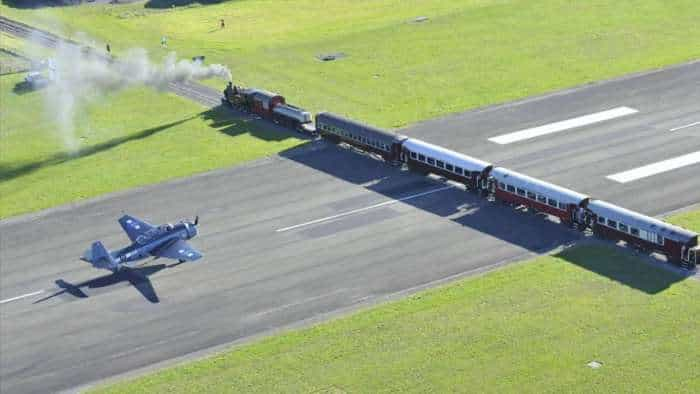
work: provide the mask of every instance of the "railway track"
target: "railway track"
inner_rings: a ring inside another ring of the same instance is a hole
[[[82,44],[72,40],[62,38],[52,33],[0,16],[0,31],[24,39],[30,39],[34,42],[48,48],[56,48],[60,42],[62,42],[78,46]],[[195,82],[171,82],[168,86],[169,91],[179,96],[189,99],[209,108],[220,105],[221,101],[221,94],[217,91],[213,89]]]

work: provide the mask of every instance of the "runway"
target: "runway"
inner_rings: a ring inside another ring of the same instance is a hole
[[[400,132],[572,189],[650,215],[659,215],[700,202],[700,162],[626,183],[620,183],[606,177],[643,166],[692,154],[696,157],[700,151],[700,61],[654,72],[620,79],[433,120],[412,126]],[[621,107],[635,109],[634,113],[508,144],[498,144],[488,139],[529,128],[550,125],[566,120]]]
[[[66,390],[149,365],[374,302],[394,294],[542,252],[577,240],[579,235],[541,217],[511,210],[441,181],[413,174],[347,149],[317,141],[300,148],[234,168],[106,196],[92,201],[1,222],[0,289],[0,303],[0,390],[4,393]],[[691,165],[627,183],[614,182],[605,176],[700,150],[700,133],[692,127],[668,131],[698,120],[700,64],[691,64],[659,72],[467,113],[416,125],[405,133],[654,215],[700,202],[698,165]],[[157,224],[200,214],[200,236],[190,242],[206,255],[200,262],[169,267],[160,259],[131,277],[111,277],[76,259],[93,240],[100,239],[112,249],[127,242],[116,220],[125,212]],[[622,106],[637,109],[637,113],[502,146],[487,139]],[[150,277],[152,291],[138,285]]]

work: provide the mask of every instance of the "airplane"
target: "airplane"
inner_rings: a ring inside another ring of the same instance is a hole
[[[186,241],[197,236],[198,216],[193,222],[181,221],[175,225],[169,224],[155,226],[129,215],[124,215],[118,221],[133,244],[124,248],[111,252],[99,241],[94,242],[88,250],[81,256],[81,260],[91,263],[94,268],[106,269],[116,273],[124,269],[136,267],[136,262],[148,257],[177,259],[179,263],[190,262],[200,259],[203,255],[198,251],[190,246]]]

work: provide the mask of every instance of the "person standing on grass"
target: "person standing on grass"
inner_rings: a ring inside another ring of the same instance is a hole
[[[111,50],[110,45],[108,42],[106,45],[106,50],[108,54],[111,54]]]
[[[225,28],[225,22],[223,18],[221,19],[220,20],[220,28],[223,29]]]
[[[162,36],[161,41],[161,45],[163,48],[167,48],[167,40],[166,36]]]

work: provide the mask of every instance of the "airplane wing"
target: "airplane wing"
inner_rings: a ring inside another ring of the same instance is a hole
[[[202,255],[200,252],[193,248],[186,242],[182,240],[178,240],[168,247],[162,250],[155,253],[158,257],[163,257],[180,260],[189,261],[194,261],[202,257]]]
[[[136,242],[137,238],[142,235],[146,232],[155,228],[154,226],[146,222],[136,218],[129,215],[124,215],[118,220],[120,224],[132,242]]]

